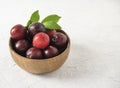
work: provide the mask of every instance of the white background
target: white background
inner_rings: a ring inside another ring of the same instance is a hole
[[[120,1],[118,0],[1,0],[0,5],[0,88],[120,88]],[[48,74],[40,75],[34,75],[27,72],[18,67],[14,62],[11,57],[9,51],[8,42],[10,35],[10,29],[16,24],[21,24],[25,25],[29,18],[32,12],[36,11],[34,10],[39,10],[41,17],[41,21],[45,16],[56,13],[62,17],[59,23],[66,32],[67,32],[71,39],[71,51],[69,57],[63,66],[58,70]]]

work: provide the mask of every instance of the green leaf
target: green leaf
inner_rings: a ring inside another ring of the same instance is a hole
[[[27,28],[32,22],[30,19],[27,23]]]
[[[31,23],[35,22],[38,22],[40,18],[39,13],[39,11],[37,10],[34,12],[33,13],[30,18],[28,22],[27,23],[27,28]]]
[[[37,11],[34,12],[31,16],[30,20],[33,22],[38,22],[40,18],[38,9]]]
[[[57,23],[61,17],[55,14],[51,15],[50,15],[43,19],[42,23],[49,21],[53,21]]]
[[[55,30],[60,29],[62,28],[56,23],[57,22],[52,21],[47,21],[43,23],[45,27],[45,28],[50,29],[57,29]]]

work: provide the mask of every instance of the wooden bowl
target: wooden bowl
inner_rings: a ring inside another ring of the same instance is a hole
[[[46,73],[51,72],[57,69],[61,66],[62,66],[66,59],[67,59],[70,49],[70,39],[67,40],[69,40],[66,48],[62,53],[54,57],[46,59],[29,59],[20,55],[14,51],[13,47],[12,46],[11,38],[10,37],[9,46],[11,55],[14,60],[18,66],[19,66],[23,69],[31,73],[38,74]]]

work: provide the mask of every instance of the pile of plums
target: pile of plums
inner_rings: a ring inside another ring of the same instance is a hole
[[[61,53],[66,49],[68,41],[68,37],[67,36],[64,32],[65,31],[60,30],[50,29],[46,29],[42,23],[36,22],[31,24],[30,23],[29,27],[26,27],[20,24],[15,25],[11,30],[10,33],[11,34],[12,46],[15,51],[16,52],[21,55],[28,58],[33,59],[45,59],[50,58],[56,56]]]

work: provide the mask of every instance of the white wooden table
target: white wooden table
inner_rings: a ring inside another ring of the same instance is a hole
[[[0,88],[120,88],[120,1],[118,0],[4,0],[0,2]],[[16,24],[21,24],[25,25],[30,16],[33,11],[37,10],[38,9],[40,13],[42,18],[50,14],[56,13],[62,17],[59,23],[68,34],[70,36],[72,44],[71,45],[71,51],[69,57],[63,66],[58,70],[48,74],[40,75],[34,75],[27,72],[18,67],[12,59],[9,52],[8,42],[10,36],[9,32],[12,26]]]

